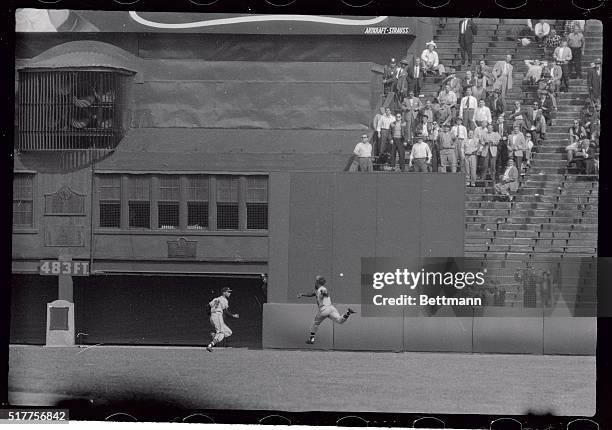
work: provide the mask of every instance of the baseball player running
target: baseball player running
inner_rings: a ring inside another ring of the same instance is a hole
[[[228,309],[229,305],[228,300],[230,298],[232,291],[229,287],[223,287],[221,291],[221,295],[209,302],[210,309],[211,313],[210,318],[211,325],[216,329],[212,340],[207,347],[207,351],[212,352],[214,345],[222,341],[223,339],[232,335],[232,331],[224,322],[223,313],[234,318],[239,318],[239,314],[232,314]]]
[[[339,324],[345,323],[351,314],[356,312],[350,308],[348,308],[345,314],[341,316],[336,308],[332,305],[328,290],[325,286],[326,282],[325,278],[323,276],[317,275],[315,279],[315,291],[307,294],[300,293],[296,296],[299,298],[306,297],[316,297],[317,302],[319,309],[310,328],[310,336],[306,343],[309,344],[314,344],[316,333],[320,324],[327,318],[331,319],[335,322]]]

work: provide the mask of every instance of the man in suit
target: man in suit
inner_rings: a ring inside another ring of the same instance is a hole
[[[477,33],[477,26],[475,22],[470,18],[465,18],[460,22],[459,29],[458,42],[460,47],[461,57],[462,64],[472,64],[472,48],[474,37]]]
[[[556,109],[557,109],[555,101],[551,95],[548,90],[544,90],[539,96],[539,107],[542,112],[543,117],[544,115],[546,125],[549,126],[552,124],[552,119],[554,119],[556,115]]]
[[[486,100],[486,104],[490,111],[493,118],[497,118],[504,113],[505,109],[505,102],[501,99],[499,90],[494,90],[491,94]]]
[[[546,121],[539,106],[539,102],[535,101],[532,107],[527,108],[525,118],[525,122],[528,130],[530,130],[536,137],[536,145],[541,140],[546,138]]]
[[[408,90],[414,91],[414,94],[420,94],[421,89],[421,85],[423,81],[423,73],[421,64],[421,60],[418,56],[414,60],[414,64],[412,67],[408,67]]]
[[[400,63],[400,67],[398,72],[395,91],[398,105],[407,95],[409,87],[408,82],[408,61],[404,58]]]
[[[589,98],[595,103],[601,103],[601,59],[596,59],[594,63],[594,67],[590,68],[587,74],[587,86],[589,94]]]
[[[514,164],[514,160],[510,158],[507,166],[500,183],[496,183],[494,188],[497,195],[498,194],[508,196],[512,199],[511,193],[516,193],[518,190],[518,180],[519,176],[518,171]]]
[[[495,80],[493,87],[495,89],[499,89],[501,92],[501,97],[505,99],[506,91],[512,90],[513,84],[513,80],[512,75],[513,71],[513,67],[511,63],[512,59],[512,55],[506,55],[505,61],[498,61],[495,65],[493,69],[493,73]]]
[[[487,174],[490,174],[491,179],[496,179],[496,164],[498,151],[498,147],[502,138],[500,134],[493,129],[493,125],[490,123],[487,127],[487,131],[484,136],[484,143],[483,154],[485,158],[484,163],[483,178],[486,178]]]
[[[510,160],[514,156],[515,158],[517,169],[521,170],[523,158],[526,156],[527,146],[525,138],[518,125],[513,127],[513,132],[508,137],[508,145],[510,152]]]

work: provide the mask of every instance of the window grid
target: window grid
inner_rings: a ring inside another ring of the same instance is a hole
[[[263,176],[244,177],[227,175],[215,177],[215,198],[211,201],[209,196],[210,188],[210,175],[159,175],[153,184],[157,185],[157,196],[151,196],[151,175],[127,175],[124,185],[128,185],[122,197],[122,184],[121,175],[107,175],[103,174],[98,176],[99,228],[121,228],[122,204],[127,203],[127,228],[148,229],[152,228],[165,229],[174,229],[205,230],[211,228],[209,209],[211,202],[216,210],[216,224],[213,220],[213,230],[268,230],[268,178]],[[157,205],[157,226],[151,226],[152,215],[151,204]],[[28,194],[21,187],[14,195]],[[14,206],[14,213],[19,209]]]
[[[117,175],[105,175],[98,178],[99,184],[99,221],[100,227],[107,228],[120,228],[121,208],[121,178]]]
[[[187,229],[193,229],[200,230],[208,228],[209,220],[209,179],[205,176],[192,176],[188,177],[187,204]]]
[[[128,184],[128,202],[129,224],[129,228],[140,228],[149,229],[151,216],[150,211],[150,177],[148,176],[142,177],[138,176],[129,177]]]
[[[239,230],[239,197],[238,193],[239,187],[239,178],[230,176],[221,176],[217,178],[217,229],[222,230]]]
[[[267,177],[247,177],[246,203],[247,221],[247,229],[266,230],[268,227],[268,186]]]
[[[158,228],[163,229],[179,229],[180,195],[180,178],[177,176],[160,176],[159,181],[158,219]]]
[[[33,227],[33,175],[29,174],[20,174],[18,173],[14,175],[13,188],[13,225],[20,227]]]

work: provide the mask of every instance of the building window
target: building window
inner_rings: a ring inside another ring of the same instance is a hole
[[[109,228],[120,228],[121,212],[121,177],[118,175],[103,175],[98,178],[99,184],[99,219],[100,227]]]
[[[254,176],[252,177],[247,177],[246,204],[247,214],[247,229],[255,229],[264,230],[268,228],[268,202],[267,177],[260,177]]]
[[[180,178],[177,176],[159,176],[159,183],[158,216],[158,228],[163,229],[177,229],[179,226],[180,189]]]
[[[34,176],[31,174],[16,173],[14,176],[13,185],[13,225],[17,227],[33,227],[33,180]]]
[[[128,208],[129,228],[150,228],[150,179],[147,175],[143,177],[135,175],[128,178]]]
[[[18,105],[19,147],[20,151],[48,151],[88,149],[109,150],[115,148],[125,133],[126,114],[127,86],[130,74],[117,70],[66,70],[56,71],[29,69],[20,71],[19,80]]]
[[[208,211],[209,199],[209,179],[205,176],[189,176],[187,179],[188,186],[187,201],[187,225],[188,229],[207,229],[208,225],[209,209]]]
[[[221,176],[217,178],[217,229],[224,230],[239,230],[239,201],[238,197],[239,181],[239,177],[229,176]]]

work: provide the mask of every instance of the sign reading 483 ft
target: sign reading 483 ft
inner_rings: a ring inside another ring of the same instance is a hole
[[[89,276],[89,262],[83,261],[68,261],[46,260],[41,260],[39,268],[39,275],[45,275],[56,276],[60,275],[83,276]]]

